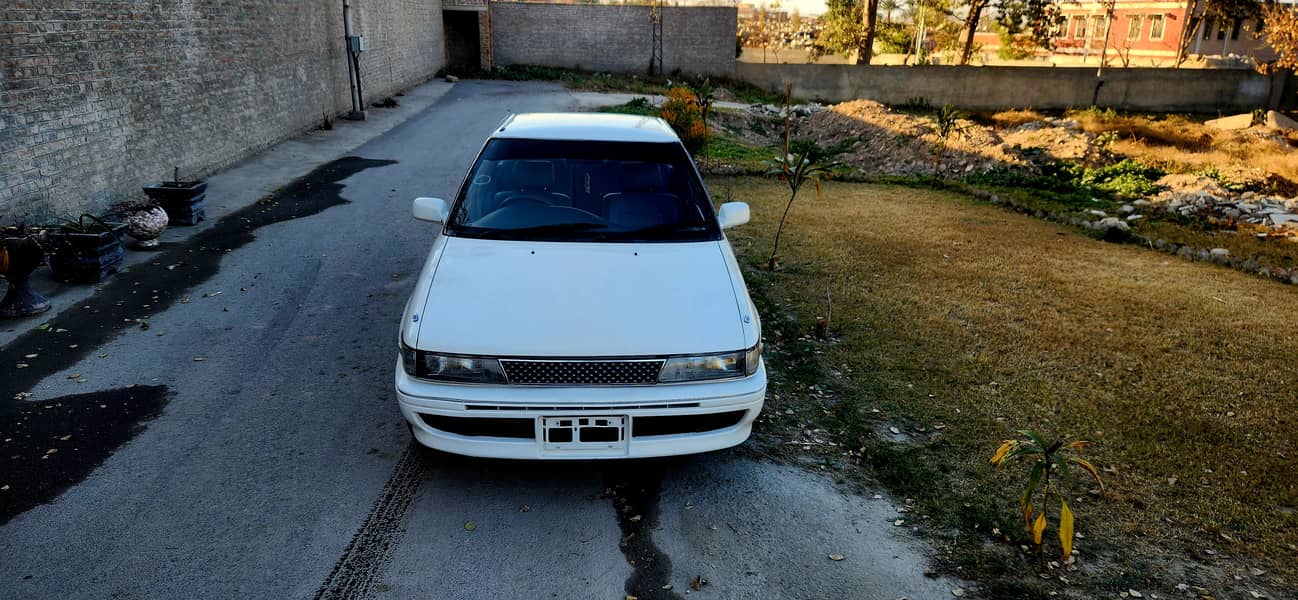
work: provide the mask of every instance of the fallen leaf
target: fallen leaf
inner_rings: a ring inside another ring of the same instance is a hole
[[[899,429],[897,427],[893,426],[894,427],[889,427],[889,431],[895,435],[901,433]]]
[[[709,582],[700,575],[698,575],[689,582],[689,588],[694,591],[698,591]]]
[[[904,520],[902,519],[898,519],[894,521],[894,526],[900,526],[904,525]]]
[[[666,590],[670,590],[674,587],[673,586],[672,584],[668,584],[661,586],[661,588],[659,589]]]
[[[28,354],[24,356],[24,358],[29,359],[33,359],[38,357],[39,355],[35,353],[31,353],[33,354]]]
[[[631,522],[638,522],[642,519],[642,515],[635,515],[629,518],[630,523]]]
[[[470,520],[464,524],[464,529],[467,531],[476,531],[476,526],[475,522]]]
[[[16,368],[19,369],[28,368],[29,366],[28,364],[24,363],[16,363]]]
[[[201,357],[194,357],[193,360],[195,362],[201,362],[205,361],[205,358]]]
[[[36,329],[38,330],[45,331],[49,329],[50,327],[49,323],[47,322],[37,326]]]
[[[964,595],[965,591],[961,588],[955,588],[951,590],[952,595],[957,597],[961,597]]]
[[[525,504],[521,506],[520,505],[519,512],[525,513],[530,511],[530,506],[526,504]]]
[[[828,554],[828,558],[833,561],[842,561],[846,558],[842,554],[838,554]]]
[[[59,438],[62,441],[67,441],[73,436],[69,435],[66,435]]]

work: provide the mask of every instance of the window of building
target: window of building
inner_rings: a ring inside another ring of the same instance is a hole
[[[1084,16],[1073,16],[1071,20],[1072,21],[1073,35],[1073,39],[1085,39],[1087,36],[1087,25],[1088,19]]]
[[[1239,19],[1235,19],[1232,23],[1231,33],[1230,40],[1238,40],[1240,34],[1243,21]]]
[[[1102,38],[1108,34],[1107,33],[1105,22],[1106,17],[1102,15],[1093,16],[1091,22],[1091,31],[1094,38]]]
[[[1232,26],[1232,21],[1227,21],[1218,25],[1216,35],[1216,40],[1224,40],[1228,29]]]
[[[1155,41],[1161,41],[1164,36],[1164,15],[1160,14],[1155,15],[1150,15],[1148,18],[1150,22],[1150,40]]]
[[[1128,25],[1127,40],[1139,40],[1141,36],[1143,21],[1143,15],[1128,15]]]
[[[1210,40],[1215,23],[1205,20],[1203,24],[1203,28],[1202,39],[1206,40]]]

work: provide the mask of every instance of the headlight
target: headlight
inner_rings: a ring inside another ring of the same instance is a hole
[[[403,368],[411,376],[427,380],[467,383],[481,383],[506,384],[507,380],[498,360],[493,358],[469,357],[439,354],[402,347]]]
[[[659,382],[663,383],[693,381],[740,377],[755,373],[760,360],[760,343],[749,350],[730,353],[668,358],[660,371]]]

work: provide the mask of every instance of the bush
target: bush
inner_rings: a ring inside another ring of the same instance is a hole
[[[692,153],[696,153],[706,145],[711,134],[703,120],[702,110],[693,92],[686,87],[672,87],[666,94],[667,98],[663,104],[660,113],[661,117],[668,123],[681,139],[686,148]]]
[[[999,168],[980,173],[972,174],[964,179],[966,183],[1007,188],[1023,188],[1047,191],[1077,198],[1097,196],[1119,200],[1128,200],[1142,198],[1158,193],[1162,188],[1156,182],[1164,173],[1160,170],[1132,159],[1126,159],[1110,165],[1091,168],[1077,163],[1057,161],[1041,165],[1041,175],[1033,175],[1014,168]]]
[[[1144,164],[1134,159],[1125,159],[1111,165],[1093,168],[1080,168],[1076,178],[1080,185],[1096,189],[1121,199],[1138,199],[1158,193],[1162,188],[1156,182],[1164,173],[1158,169]]]

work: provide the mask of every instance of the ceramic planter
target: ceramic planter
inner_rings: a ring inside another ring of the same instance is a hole
[[[155,248],[159,245],[158,238],[164,231],[169,221],[169,217],[165,210],[159,205],[132,211],[126,216],[127,234],[136,240],[136,247],[141,248]]]
[[[38,314],[49,310],[51,306],[50,301],[31,287],[29,279],[30,273],[43,262],[44,252],[40,244],[24,231],[6,228],[0,231],[0,274],[8,281],[7,290],[0,304],[0,318],[18,318]]]
[[[56,280],[71,283],[98,283],[111,274],[117,271],[124,257],[124,251],[120,240],[127,227],[124,223],[108,224],[108,229],[90,233],[77,233],[55,230],[48,233],[51,271]]]
[[[166,211],[171,224],[188,226],[197,224],[205,219],[205,204],[206,182],[161,181],[144,187],[143,191]]]

